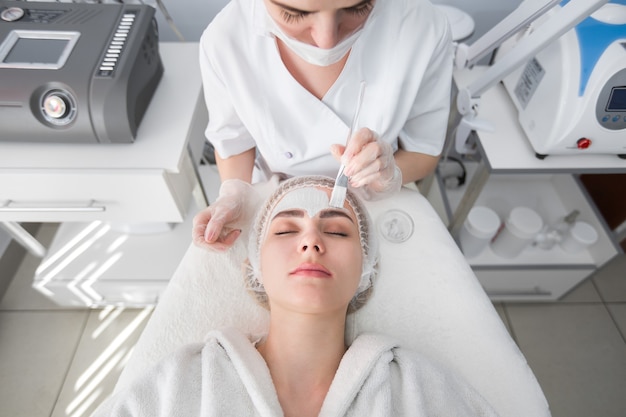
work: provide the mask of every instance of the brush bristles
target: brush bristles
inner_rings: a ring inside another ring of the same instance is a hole
[[[347,188],[348,184],[348,177],[344,174],[342,169],[340,173],[337,177],[335,183],[336,186]]]
[[[348,184],[348,177],[344,174],[345,166],[342,164],[340,167],[338,174],[336,178],[335,183],[329,204],[329,206],[337,208],[343,208],[344,201],[345,201]]]
[[[347,187],[340,185],[338,181],[334,187],[331,196],[329,204],[332,207],[339,208],[343,208],[346,195],[347,191]]]

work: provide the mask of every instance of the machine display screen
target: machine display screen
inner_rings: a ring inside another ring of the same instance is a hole
[[[69,41],[57,39],[37,39],[19,38],[2,62],[16,64],[31,64],[35,63],[46,64],[58,64],[59,60]]]
[[[611,93],[607,107],[606,111],[626,111],[626,87],[617,87],[613,88]]]
[[[62,68],[72,51],[80,35],[79,32],[14,30],[0,43],[0,68],[41,69],[58,69]]]

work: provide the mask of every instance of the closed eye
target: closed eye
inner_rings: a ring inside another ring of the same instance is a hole
[[[290,234],[297,233],[297,231],[293,230],[281,230],[277,231],[273,234],[277,236]]]
[[[342,237],[348,237],[349,235],[348,233],[341,231],[325,231],[324,233],[328,235]],[[298,231],[296,230],[279,230],[273,233],[276,236],[280,236],[298,233]]]
[[[348,233],[337,231],[332,232],[330,231],[326,231],[325,233],[329,235],[337,236],[342,237],[348,237],[349,235]]]
[[[304,10],[300,10],[278,2],[273,0],[273,3],[280,7],[280,13],[283,20],[286,24],[297,23],[314,12]],[[342,9],[352,15],[359,17],[368,15],[373,7],[374,0],[364,0],[353,6]]]
[[[309,12],[291,12],[284,9],[282,9],[281,12],[281,16],[285,23],[289,24],[298,22],[303,19],[308,15],[311,13]]]
[[[354,6],[344,9],[346,11],[354,15],[358,16],[362,16],[366,15],[372,10],[373,6],[373,0],[366,0]]]

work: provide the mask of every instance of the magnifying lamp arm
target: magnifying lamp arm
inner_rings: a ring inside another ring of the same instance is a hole
[[[461,89],[457,95],[457,107],[462,117],[456,130],[455,137],[455,148],[458,153],[463,154],[472,154],[476,152],[472,145],[468,144],[468,139],[472,131],[485,131],[490,132],[495,130],[492,124],[488,121],[477,117],[480,101],[480,97],[472,97],[471,92],[467,89]]]
[[[519,30],[533,22],[562,1],[560,0],[525,0],[512,12],[496,25],[477,40],[470,45],[459,45],[457,52],[458,56],[455,56],[455,63],[457,68],[464,68],[471,67],[477,63],[480,59],[490,53]]]

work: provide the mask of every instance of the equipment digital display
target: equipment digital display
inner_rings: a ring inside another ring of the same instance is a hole
[[[60,69],[64,65],[80,35],[78,32],[29,31],[18,31],[17,30],[9,33],[5,41],[0,44],[0,68]]]
[[[612,90],[607,107],[606,111],[626,111],[626,87],[617,87],[612,89]]]
[[[47,39],[36,39],[20,38],[9,52],[2,62],[6,63],[21,64],[31,64],[35,63],[50,64],[58,64],[61,54],[66,47],[69,40]]]

